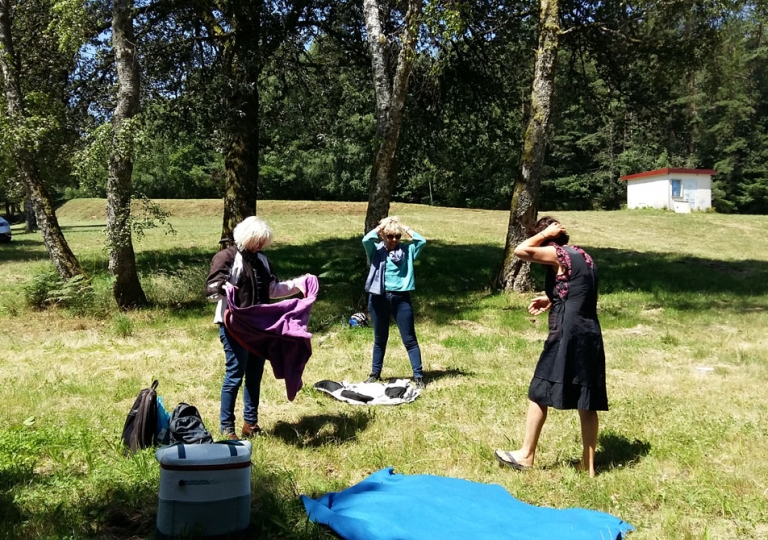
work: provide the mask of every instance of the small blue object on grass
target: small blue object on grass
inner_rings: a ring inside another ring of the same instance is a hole
[[[310,520],[328,526],[345,540],[443,540],[449,538],[496,540],[548,540],[557,539],[580,540],[620,540],[635,528],[618,518],[603,512],[578,508],[562,509],[537,507],[517,500],[500,485],[476,483],[467,480],[429,475],[406,476],[394,473],[392,468],[385,468],[373,474],[361,482],[339,493],[328,493],[315,500],[303,495],[302,500]]]
[[[349,325],[352,327],[367,327],[369,323],[368,318],[366,314],[361,312],[359,312],[352,315],[349,320]]]
[[[169,438],[169,429],[170,415],[166,410],[161,396],[157,396],[157,420],[156,435],[159,444],[164,445],[168,444]]]

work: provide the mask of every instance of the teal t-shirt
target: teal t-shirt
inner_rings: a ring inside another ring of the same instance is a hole
[[[426,243],[426,239],[417,232],[413,231],[412,242],[401,242],[400,246],[405,254],[398,263],[393,262],[391,258],[387,257],[384,282],[386,291],[402,292],[415,290],[414,272],[414,261],[419,255]],[[382,242],[375,242],[378,237],[374,229],[364,237],[363,243],[370,261],[375,250]]]

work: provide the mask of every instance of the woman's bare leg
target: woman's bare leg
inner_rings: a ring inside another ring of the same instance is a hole
[[[578,410],[580,419],[583,445],[583,453],[581,465],[582,470],[588,472],[590,477],[595,477],[595,469],[594,464],[598,435],[599,421],[597,411]]]
[[[530,400],[526,418],[524,441],[522,447],[518,450],[511,452],[515,460],[520,464],[526,466],[532,466],[534,463],[536,450],[540,434],[547,417],[548,408]]]

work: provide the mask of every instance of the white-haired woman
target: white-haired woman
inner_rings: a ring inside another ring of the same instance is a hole
[[[380,380],[389,333],[390,319],[394,317],[411,363],[415,385],[420,389],[424,388],[421,353],[415,332],[414,315],[410,291],[414,290],[414,262],[427,242],[422,235],[400,222],[399,217],[393,216],[382,219],[377,227],[366,234],[362,240],[370,265],[369,275],[366,281],[365,289],[369,294],[368,306],[374,329],[374,342],[372,356],[372,367],[370,375],[366,382],[374,382]],[[400,244],[402,233],[408,234],[412,241]]]
[[[243,438],[264,434],[258,423],[258,410],[261,382],[265,360],[251,353],[229,333],[222,322],[227,305],[226,289],[233,285],[237,287],[235,298],[238,307],[246,307],[269,302],[270,298],[281,298],[302,292],[292,279],[281,283],[272,272],[267,257],[261,252],[273,242],[273,232],[266,222],[260,218],[252,216],[245,219],[234,228],[233,235],[234,245],[218,252],[211,261],[210,272],[206,282],[206,294],[209,300],[218,302],[213,322],[219,325],[219,334],[225,356],[225,373],[221,392],[220,429],[222,434],[232,440],[238,439],[235,429],[235,406],[240,386],[244,384],[244,421],[241,432]]]

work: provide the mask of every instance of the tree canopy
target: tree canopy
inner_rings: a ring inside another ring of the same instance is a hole
[[[136,2],[134,28],[142,83],[133,171],[134,194],[151,197],[222,197],[233,186],[245,189],[252,213],[257,198],[367,200],[375,153],[382,139],[377,132],[376,101],[363,4],[325,0],[249,4],[244,12],[234,1]],[[717,169],[712,201],[719,212],[768,213],[768,49],[764,35],[768,8],[763,0],[682,0],[629,2],[561,1],[559,51],[551,123],[541,177],[540,209],[620,208],[627,199],[619,176],[665,166]],[[458,207],[508,208],[520,165],[523,136],[530,114],[530,94],[538,32],[538,3],[527,1],[472,0],[458,3],[424,3],[418,29],[396,154],[396,175],[392,200]],[[113,118],[116,71],[108,53],[111,36],[107,4],[59,2],[24,3],[10,1],[24,96],[30,117],[40,119],[35,146],[41,177],[56,198],[105,195],[109,137],[104,131]],[[8,136],[0,139],[0,198],[18,208],[24,195]],[[395,40],[386,65],[394,74],[407,1],[378,1],[383,33]],[[51,22],[56,18],[69,20],[70,40],[62,46]]]

